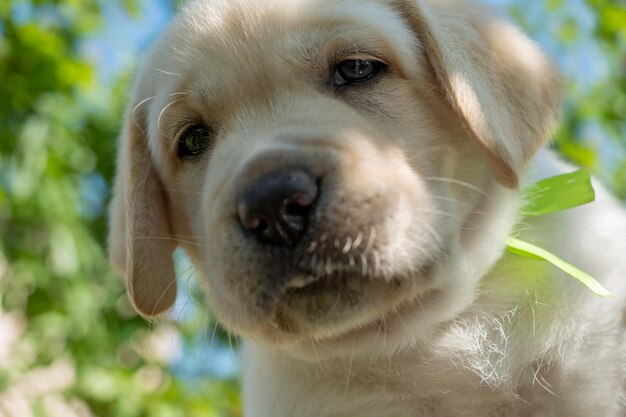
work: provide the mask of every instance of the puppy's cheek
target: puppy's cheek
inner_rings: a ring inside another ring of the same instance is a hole
[[[258,326],[259,322],[264,319],[266,314],[255,302],[255,284],[251,283],[249,277],[254,276],[254,271],[250,269],[250,264],[244,261],[249,257],[248,253],[241,240],[233,237],[236,232],[231,225],[208,220],[212,230],[205,247],[202,266],[204,272],[205,286],[210,305],[220,322],[231,331],[244,334],[251,328]]]

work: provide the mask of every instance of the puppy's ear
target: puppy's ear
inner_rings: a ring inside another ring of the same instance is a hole
[[[175,274],[172,256],[175,246],[170,238],[170,228],[168,224],[168,202],[160,179],[152,160],[146,135],[147,127],[144,115],[138,114],[134,116],[129,112],[120,138],[117,170],[110,213],[109,254],[111,262],[127,279],[127,286],[130,298],[137,311],[145,317],[155,317],[167,311],[174,304],[176,296]]]
[[[514,188],[518,187],[518,175],[525,164],[549,138],[558,121],[562,82],[560,75],[535,44],[508,22],[498,18],[472,1],[462,0],[398,0],[396,3],[418,36],[446,99],[460,117],[470,135],[477,142],[487,159],[497,180],[507,187]]]

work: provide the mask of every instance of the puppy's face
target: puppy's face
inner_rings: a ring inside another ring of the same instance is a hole
[[[178,243],[184,246],[201,272],[200,280],[219,319],[231,330],[267,343],[286,347],[307,344],[313,339],[339,342],[344,338],[378,333],[388,322],[420,312],[424,328],[453,315],[469,303],[476,279],[458,272],[465,230],[497,177],[503,185],[516,186],[516,172],[548,134],[556,113],[555,77],[547,63],[523,37],[506,25],[495,35],[496,23],[483,22],[450,5],[439,18],[433,6],[413,1],[239,0],[191,3],[154,48],[141,73],[123,140],[113,216],[112,256],[129,277],[129,289],[136,307],[147,316],[161,313],[173,303],[175,291],[170,252]],[[534,64],[527,69],[497,42],[499,36],[508,36]],[[459,34],[440,32],[437,25],[458,25]]]
[[[193,238],[191,249],[203,274],[212,305],[223,322],[236,331],[262,339],[286,339],[339,332],[371,322],[400,305],[439,286],[432,272],[433,264],[446,258],[446,246],[465,215],[452,191],[462,191],[441,179],[462,180],[483,186],[488,174],[452,111],[443,103],[425,57],[397,13],[379,4],[355,3],[332,8],[283,10],[284,4],[269,3],[266,7],[229,6],[215,11],[215,21],[203,22],[190,43],[188,36],[173,48],[192,61],[165,69],[183,76],[164,77],[170,86],[153,109],[152,120],[170,103],[159,119],[164,138],[156,128],[151,145],[159,157],[158,165],[169,169],[163,178],[176,218],[187,226],[182,234]],[[192,6],[175,25],[189,28],[199,12]],[[186,154],[185,143],[199,139],[206,150],[195,156]],[[467,188],[463,201],[472,203],[480,195]]]

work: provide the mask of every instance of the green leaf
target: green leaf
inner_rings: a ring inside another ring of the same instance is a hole
[[[530,186],[524,190],[524,198],[526,202],[521,211],[523,216],[536,216],[564,210],[579,206],[594,201],[595,197],[595,193],[591,183],[590,174],[584,170],[579,170],[574,172],[544,179]]]
[[[538,259],[546,261],[573,277],[585,285],[597,295],[601,297],[615,296],[606,289],[597,281],[591,276],[546,250],[524,241],[510,237],[507,240],[507,250],[512,253],[532,259]]]

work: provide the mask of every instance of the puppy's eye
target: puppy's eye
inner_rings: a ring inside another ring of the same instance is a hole
[[[357,83],[361,83],[369,80],[375,76],[380,72],[384,65],[382,62],[373,60],[360,60],[356,59],[354,60],[347,60],[338,64],[335,69],[336,84],[341,85]]]
[[[199,155],[207,149],[209,148],[212,138],[211,139],[212,133],[207,127],[201,125],[197,125],[189,128],[180,136],[178,147],[178,154],[179,158],[190,157]]]

